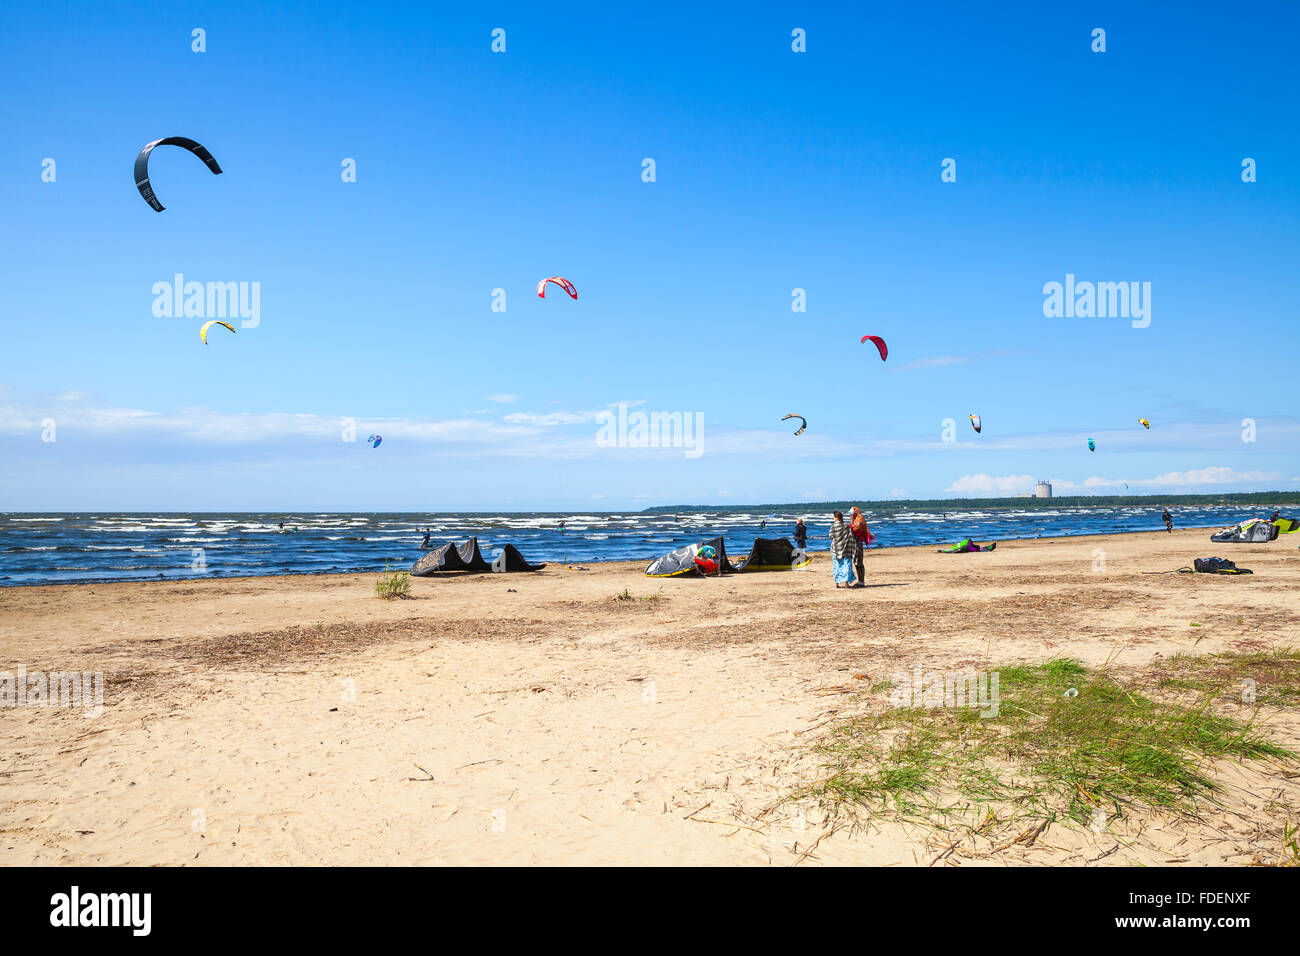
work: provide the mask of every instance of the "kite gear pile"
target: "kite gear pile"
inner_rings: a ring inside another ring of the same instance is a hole
[[[536,571],[544,568],[546,564],[530,565],[513,545],[506,544],[496,558],[490,563],[482,556],[476,536],[462,543],[449,543],[433,550],[416,561],[410,570],[411,576],[429,576],[437,573],[458,571],[475,572],[503,572]]]
[[[935,553],[965,553],[988,552],[995,550],[996,546],[996,542],[983,546],[974,543],[971,539],[967,538],[948,548],[944,549],[937,549]]]
[[[1238,568],[1233,561],[1216,557],[1200,559],[1194,559],[1194,569],[1180,569],[1180,573],[1202,573],[1231,575],[1244,574],[1253,574],[1251,570]]]
[[[772,539],[756,538],[748,556],[734,563],[727,558],[723,537],[718,537],[702,543],[688,545],[656,558],[646,569],[645,575],[655,577],[667,577],[689,575],[706,575],[760,571],[786,571],[805,567],[811,563],[811,556],[793,547],[787,538]]]
[[[1210,540],[1217,543],[1264,543],[1274,540],[1278,535],[1280,529],[1277,524],[1261,519],[1253,519],[1212,534]]]
[[[703,574],[711,574],[716,573],[719,567],[717,550],[711,545],[705,544],[699,548],[694,557],[694,563]]]

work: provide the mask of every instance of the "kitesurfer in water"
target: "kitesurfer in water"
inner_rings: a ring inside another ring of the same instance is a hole
[[[423,530],[423,538],[420,547],[422,548],[426,548],[430,545],[431,531],[427,528]]]
[[[1172,532],[1172,517],[1166,506],[1162,514],[1162,519],[1165,523],[1167,532]]]

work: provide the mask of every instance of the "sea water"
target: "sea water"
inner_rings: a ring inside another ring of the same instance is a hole
[[[504,543],[513,543],[531,562],[572,563],[619,560],[644,561],[684,545],[723,535],[730,555],[745,555],[756,536],[793,538],[794,519],[804,517],[810,551],[827,550],[830,515],[789,510],[770,515],[762,512],[602,513],[467,513],[389,514],[378,513],[0,514],[0,586],[88,581],[202,578],[206,577],[371,571],[406,568],[421,555],[422,529],[429,528],[433,545],[476,536],[488,561]],[[1159,507],[1087,507],[970,510],[956,500],[949,511],[865,511],[879,547],[948,544],[967,537],[982,541],[1164,530]],[[1175,527],[1222,527],[1272,511],[1248,506],[1207,506],[1175,509]]]

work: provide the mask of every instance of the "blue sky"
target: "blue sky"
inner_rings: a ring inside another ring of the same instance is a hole
[[[622,510],[658,504],[1015,494],[1049,478],[1060,493],[1255,490],[1300,487],[1295,264],[1300,257],[1300,189],[1295,176],[1300,10],[1293,2],[1254,4],[1248,14],[1213,4],[933,4],[922,8],[750,3],[708,13],[688,4],[616,5],[154,4],[10,4],[0,16],[0,157],[5,347],[0,369],[0,510]],[[199,318],[155,317],[153,286],[179,273],[189,281],[259,282],[260,324],[198,341]],[[1151,320],[1045,317],[1043,285],[1077,280],[1151,283]],[[677,448],[601,447],[596,415],[622,401],[635,410],[702,415],[698,457]],[[166,212],[154,213],[134,189],[130,165],[145,142],[171,134],[202,141],[226,170],[217,178],[181,149],[158,148],[149,170]],[[385,437],[379,448],[341,440],[343,419]],[[569,277],[580,299],[532,291],[541,277]],[[869,332],[888,339],[887,363],[858,341]],[[808,432],[794,438],[786,412],[807,416]],[[191,52],[193,28],[205,29],[207,52]],[[1241,181],[1245,157],[1257,161],[1257,182]],[[793,29],[806,30],[807,52],[791,51]],[[940,181],[944,158],[956,160],[956,182]],[[491,52],[493,29],[505,29],[506,52]],[[806,312],[792,312],[792,289],[805,289]],[[1106,53],[1091,52],[1096,27],[1106,29]],[[356,160],[356,183],[340,178],[344,159]],[[55,159],[56,181],[41,181],[44,159]],[[493,289],[505,289],[506,311],[493,312]],[[642,181],[643,159],[655,160],[655,182]]]

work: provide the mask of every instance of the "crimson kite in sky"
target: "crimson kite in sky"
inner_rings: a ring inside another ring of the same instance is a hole
[[[573,284],[568,280],[562,277],[557,276],[553,276],[540,281],[537,286],[537,293],[539,297],[545,298],[545,286],[548,281],[557,284],[575,300],[577,299],[577,291]]]
[[[861,340],[861,343],[865,343],[869,340],[875,344],[879,352],[882,361],[887,360],[888,348],[883,338],[875,335],[864,335]]]

